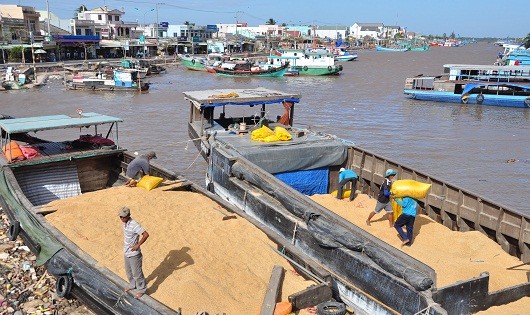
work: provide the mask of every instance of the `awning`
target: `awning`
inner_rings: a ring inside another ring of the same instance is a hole
[[[90,113],[82,113],[81,115],[72,117],[65,115],[56,115],[8,119],[0,120],[0,128],[8,133],[20,133],[43,130],[71,128],[78,128],[80,127],[98,125],[108,123],[122,122],[123,120],[119,118],[88,112]]]

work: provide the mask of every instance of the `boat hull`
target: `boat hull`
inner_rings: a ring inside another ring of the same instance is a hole
[[[334,66],[323,67],[319,67],[301,66],[291,67],[292,70],[297,71],[299,75],[308,76],[315,76],[334,75],[339,74],[340,71],[342,71],[342,65],[336,65]]]
[[[198,71],[207,71],[206,66],[202,63],[200,59],[194,58],[181,57],[181,64],[184,66],[189,70]]]
[[[280,68],[272,68],[268,70],[253,71],[239,70],[229,70],[225,69],[213,68],[217,74],[221,76],[232,76],[247,77],[251,76],[256,77],[279,77],[284,76],[288,66],[283,66]]]
[[[530,108],[530,96],[520,96],[494,95],[482,94],[482,97],[479,97],[479,94],[469,94],[467,98],[462,98],[462,95],[451,92],[405,89],[403,92],[413,99],[420,100],[451,103],[470,104],[489,106],[492,106],[522,108]]]

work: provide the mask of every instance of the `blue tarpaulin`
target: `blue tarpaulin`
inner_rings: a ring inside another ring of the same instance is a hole
[[[310,196],[316,194],[327,194],[329,178],[329,169],[326,167],[316,169],[287,172],[274,174],[274,176],[303,194]]]

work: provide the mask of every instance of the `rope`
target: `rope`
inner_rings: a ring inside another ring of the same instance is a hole
[[[196,157],[192,162],[186,169],[186,170],[190,169],[193,164],[195,163],[199,156],[201,156],[201,152],[199,152]]]

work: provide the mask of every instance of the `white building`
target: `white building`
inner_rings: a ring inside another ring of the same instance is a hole
[[[122,18],[125,13],[126,12],[115,9],[109,9],[105,6],[78,13],[77,19],[71,19],[70,22],[72,34],[77,35],[100,36],[101,39],[136,38],[138,35],[136,30],[138,26],[138,22],[124,22]]]
[[[382,23],[354,23],[350,28],[350,35],[355,38],[361,39],[367,36],[376,39],[382,39],[384,24]]]
[[[340,25],[335,25],[337,26],[319,26],[314,30],[315,34],[316,37],[323,38],[327,38],[335,40],[340,39],[345,39],[349,34],[349,27]]]

